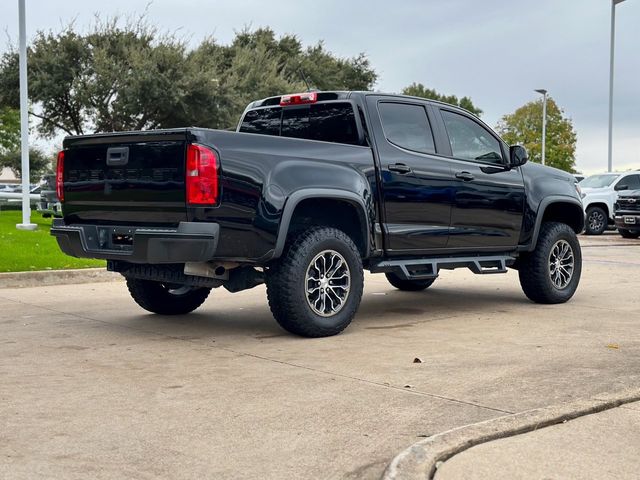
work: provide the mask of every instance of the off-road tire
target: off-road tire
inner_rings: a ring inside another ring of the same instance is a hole
[[[586,210],[585,227],[585,234],[590,235],[600,235],[606,230],[608,221],[608,217],[606,211],[600,207],[594,206],[590,207]]]
[[[153,313],[165,315],[179,315],[189,313],[198,308],[206,299],[210,292],[211,288],[195,287],[191,288],[187,292],[180,294],[171,293],[171,291],[177,291],[181,286],[165,284],[153,281],[131,278],[127,278],[126,283],[131,296],[136,303],[144,309]]]
[[[298,234],[289,240],[282,256],[267,269],[266,276],[267,295],[270,308],[275,319],[286,331],[305,337],[323,337],[335,335],[343,331],[351,322],[359,306],[362,295],[364,279],[362,262],[359,250],[349,236],[339,229],[327,227],[313,227]],[[340,310],[330,316],[321,316],[313,311],[307,299],[307,271],[313,259],[322,252],[327,250],[335,251],[343,257],[349,269],[350,277],[349,293]]]
[[[528,298],[536,303],[547,304],[554,304],[567,302],[574,294],[580,281],[582,261],[580,245],[575,233],[567,224],[554,222],[544,222],[541,227],[535,250],[522,255],[519,260],[519,277],[522,289]],[[566,241],[572,250],[574,266],[572,275],[567,285],[562,288],[557,288],[552,281],[550,273],[551,269],[550,260],[552,250],[557,243],[562,240]]]
[[[640,231],[633,231],[626,229],[620,229],[619,227],[618,231],[620,235],[624,238],[631,239],[636,239],[640,237]]]
[[[385,275],[390,284],[396,288],[402,291],[420,291],[424,290],[429,287],[435,282],[436,278],[416,280],[404,279],[398,275],[392,272],[387,272]]]

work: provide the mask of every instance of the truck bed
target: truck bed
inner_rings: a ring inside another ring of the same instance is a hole
[[[114,232],[134,228],[161,228],[176,229],[184,223],[212,223],[219,226],[219,239],[214,257],[255,261],[266,258],[274,251],[276,238],[286,198],[299,187],[342,189],[350,191],[369,191],[375,184],[375,171],[371,149],[367,147],[301,139],[195,128],[186,128],[141,132],[127,132],[67,137],[64,141],[64,221],[58,223],[70,226],[110,226]],[[219,201],[214,205],[189,205],[185,199],[186,149],[189,144],[203,145],[217,153],[219,164]],[[104,251],[100,258],[111,258]],[[127,155],[126,162],[117,156]],[[95,251],[85,256],[95,257]]]

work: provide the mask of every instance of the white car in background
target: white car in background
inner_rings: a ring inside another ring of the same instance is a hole
[[[609,225],[614,225],[614,205],[618,198],[619,191],[640,189],[640,171],[630,171],[622,173],[608,173],[593,175],[586,178],[579,183],[582,193],[582,200],[585,213],[585,233],[591,235],[599,235],[603,233]]]

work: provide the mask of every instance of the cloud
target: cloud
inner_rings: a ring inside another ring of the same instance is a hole
[[[149,8],[148,20],[162,29],[179,32],[195,43],[212,34],[222,42],[230,42],[235,32],[246,26],[270,26],[277,32],[295,34],[308,45],[323,39],[327,47],[337,55],[352,56],[365,51],[380,74],[377,89],[396,93],[415,80],[444,93],[470,97],[484,112],[484,120],[493,126],[503,115],[536,98],[534,88],[546,88],[557,102],[573,120],[578,132],[578,167],[587,170],[606,163],[608,104],[609,26],[610,3],[602,0],[517,2],[506,0],[424,0],[348,2],[341,0],[326,0],[322,2],[284,0],[269,2],[258,0],[215,2],[181,0],[179,9],[172,0],[155,0]],[[622,166],[635,162],[640,151],[640,97],[636,86],[640,75],[640,57],[637,53],[640,37],[636,23],[640,15],[640,1],[627,1],[617,6],[615,108],[615,149]],[[56,29],[74,19],[77,27],[86,28],[93,20],[96,10],[103,15],[136,15],[144,10],[144,3],[125,0],[96,3],[77,0],[46,2],[28,2],[28,29],[31,36],[38,29]],[[13,39],[17,39],[17,1],[4,6],[0,25]]]

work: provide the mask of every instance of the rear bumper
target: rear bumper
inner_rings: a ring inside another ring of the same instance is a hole
[[[220,228],[218,224],[212,223],[181,222],[177,228],[156,228],[90,225],[66,225],[62,219],[54,219],[51,234],[55,236],[62,251],[73,257],[119,260],[135,263],[155,264],[170,263],[201,262],[210,260],[214,257],[219,237]]]
[[[615,224],[616,228],[618,228],[635,231],[640,231],[640,213],[636,212],[632,213],[620,213],[616,212],[615,219]]]

